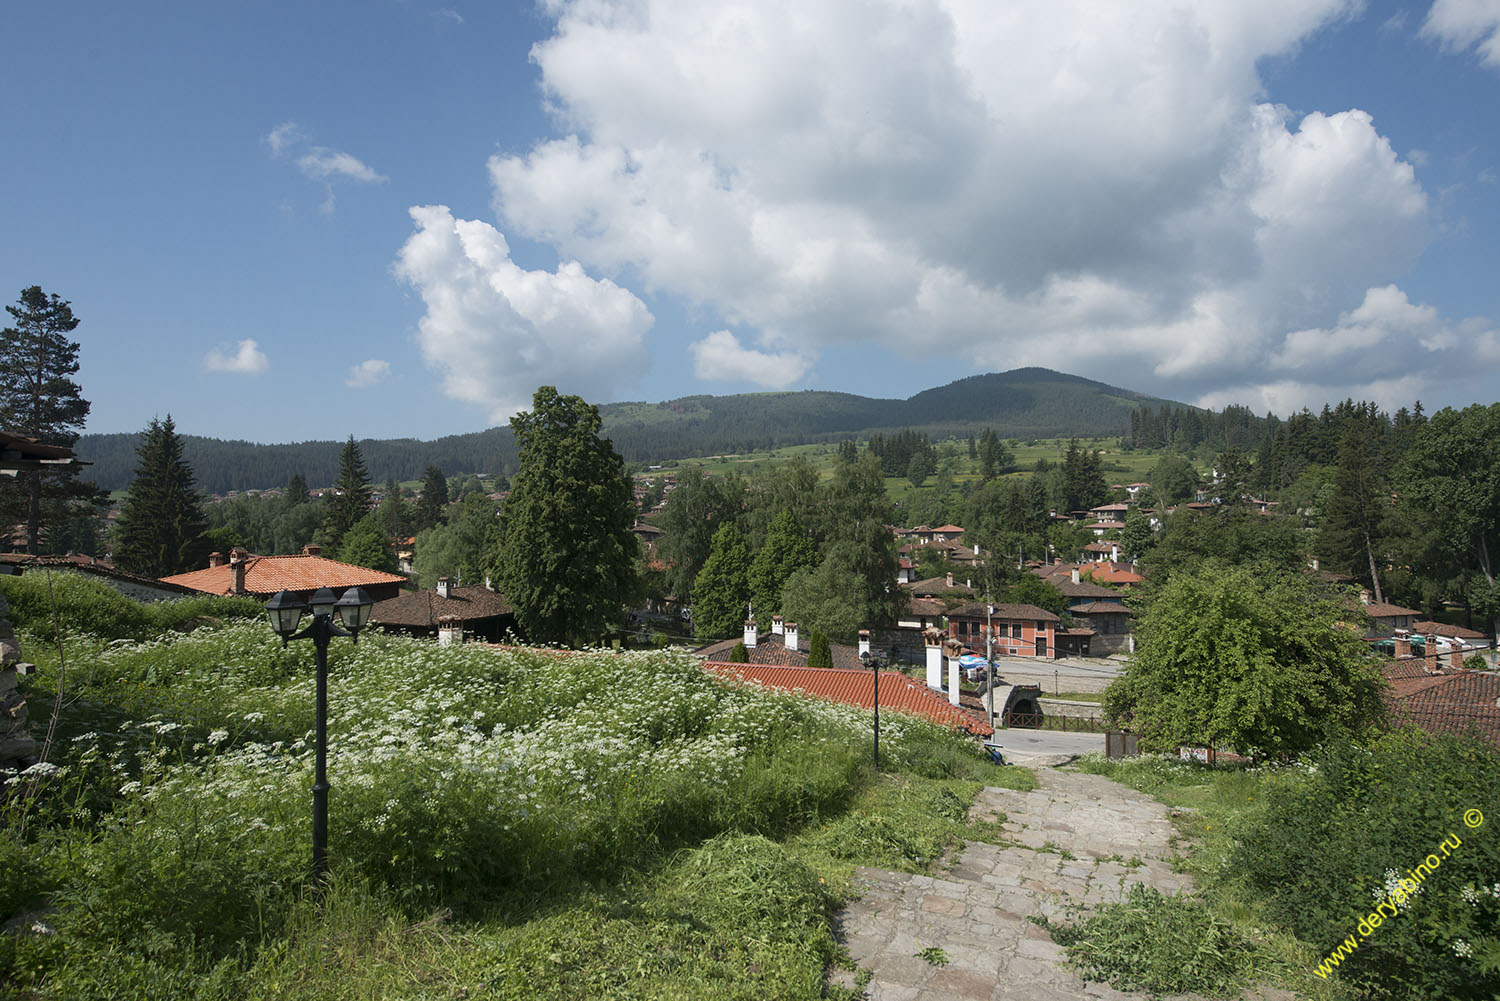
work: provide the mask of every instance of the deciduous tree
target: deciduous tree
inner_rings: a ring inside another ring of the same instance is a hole
[[[818,562],[817,551],[808,533],[790,511],[782,510],[773,521],[765,542],[751,563],[748,575],[750,598],[757,618],[768,622],[771,615],[782,611],[782,590],[789,579],[799,569],[815,567]]]
[[[1129,668],[1106,690],[1105,707],[1109,718],[1139,733],[1143,749],[1172,750],[1180,745],[1228,748],[1240,753],[1285,758],[1299,754],[1334,738],[1357,735],[1382,716],[1381,681],[1357,632],[1346,627],[1350,609],[1336,598],[1317,592],[1301,573],[1213,564],[1177,573],[1163,586],[1152,585],[1135,621],[1136,653]]]
[[[512,417],[511,425],[519,451],[519,467],[503,512],[500,535],[488,565],[497,588],[513,603],[522,629],[532,638],[579,644],[595,641],[620,619],[636,588],[638,542],[631,530],[634,517],[633,493],[622,462],[609,440],[599,438],[601,421],[597,408],[576,396],[560,395],[554,387],[544,386],[535,392],[532,410]]]
[[[394,574],[397,570],[397,562],[391,547],[389,537],[375,513],[368,513],[344,534],[342,545],[339,551],[339,558],[342,562]]]
[[[745,542],[733,523],[724,523],[714,533],[709,555],[697,576],[692,593],[693,624],[695,636],[705,640],[726,638],[739,632],[745,617],[750,594],[748,579],[750,560]]]

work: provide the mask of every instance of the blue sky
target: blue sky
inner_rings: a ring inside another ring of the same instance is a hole
[[[545,382],[598,402],[807,387],[898,398],[975,373],[1038,364],[1185,401],[1287,411],[1349,396],[1436,407],[1495,400],[1500,382],[1500,0],[1439,0],[1435,5],[1285,0],[1240,5],[1186,0],[885,3],[881,0],[551,0],[512,7],[377,0],[359,4],[27,4],[7,11],[8,54],[0,67],[1,297],[36,283],[74,303],[91,432],[137,431],[169,411],[183,432],[263,441],[442,436],[499,424]]]

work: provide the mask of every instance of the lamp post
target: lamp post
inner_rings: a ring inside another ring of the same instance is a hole
[[[273,596],[265,606],[272,628],[282,639],[284,648],[290,639],[312,638],[316,651],[316,717],[315,730],[316,760],[313,792],[313,877],[318,884],[325,883],[328,869],[327,852],[328,784],[326,773],[327,739],[327,649],[332,636],[351,636],[357,645],[358,632],[367,624],[374,601],[359,587],[348,588],[337,601],[329,587],[318,588],[306,603],[295,593],[284,590]],[[312,622],[300,632],[296,631],[302,616],[310,608],[313,614]]]
[[[878,773],[879,767],[879,710],[878,687],[878,663],[867,650],[859,654],[862,663],[872,667],[873,685],[873,704],[874,708],[873,727],[873,755],[874,767]]]

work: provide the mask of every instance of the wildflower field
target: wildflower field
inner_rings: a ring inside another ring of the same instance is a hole
[[[86,611],[34,629],[32,604],[6,586],[27,658],[43,667],[26,685],[35,734],[41,738],[63,667],[67,679],[47,762],[7,781],[0,857],[0,991],[28,998],[822,997],[824,968],[839,959],[828,921],[854,865],[924,866],[965,830],[964,810],[979,782],[1026,784],[1030,773],[985,764],[970,743],[918,719],[888,713],[882,720],[882,775],[868,767],[869,714],[815,699],[714,681],[682,655],[506,651],[368,635],[330,647],[330,887],[321,898],[310,890],[313,681],[311,644],[282,646],[263,621],[221,617],[188,633],[90,635]]]

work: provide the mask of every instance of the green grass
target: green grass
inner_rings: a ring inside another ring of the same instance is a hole
[[[228,621],[142,640],[66,634],[68,680],[51,760],[61,770],[10,782],[0,818],[0,919],[36,911],[54,934],[0,937],[0,992],[24,998],[722,997],[820,998],[825,967],[840,961],[830,922],[858,865],[929,869],[960,837],[992,837],[992,826],[967,824],[966,807],[982,783],[1034,786],[1030,771],[989,765],[972,742],[900,713],[882,719],[882,774],[866,764],[867,715],[851,707],[710,679],[693,662],[673,654],[501,652],[371,635],[330,649],[331,888],[321,901],[308,891],[313,651],[304,643],[283,649],[264,624]],[[34,720],[53,709],[59,665],[54,647],[28,632],[21,641],[42,672],[25,683]],[[23,631],[42,620],[18,614]]]

